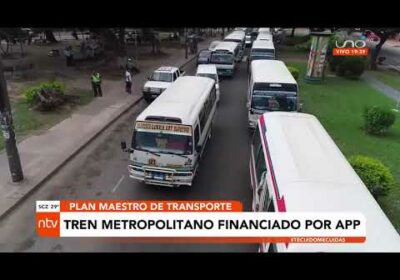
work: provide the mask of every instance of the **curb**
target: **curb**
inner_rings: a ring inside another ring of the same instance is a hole
[[[195,54],[192,58],[188,58],[188,60],[183,63],[179,68],[183,68],[193,60],[196,58],[199,53],[198,51],[196,54],[196,56]]]
[[[105,130],[125,113],[132,108],[144,98],[141,96],[131,104],[125,108],[114,117],[104,126],[86,141],[75,151],[70,155],[63,161],[52,171],[35,185],[17,201],[10,207],[7,210],[0,214],[0,221],[4,218],[17,207],[28,198],[29,198],[32,193],[38,189],[52,177],[74,157],[86,147]]]
[[[141,101],[143,100],[143,96],[141,96],[131,104],[122,110],[114,117],[104,126],[86,141],[76,150],[64,160],[52,171],[35,185],[17,201],[10,207],[2,213],[0,213],[0,221],[4,218],[23,202],[27,199],[37,190],[45,183],[50,179],[63,167],[70,161],[86,147],[112,124],[128,111],[131,109]],[[197,57],[198,53],[191,58],[190,58],[182,64],[179,68],[183,68]]]

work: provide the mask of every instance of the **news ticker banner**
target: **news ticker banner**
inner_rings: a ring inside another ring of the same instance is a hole
[[[248,243],[363,243],[366,239],[366,219],[361,213],[345,212],[243,212],[243,205],[238,201],[132,201],[108,200],[80,201],[36,201],[36,230],[38,235],[42,237],[130,237],[139,240],[172,242],[177,241],[181,242],[202,243],[217,242]]]

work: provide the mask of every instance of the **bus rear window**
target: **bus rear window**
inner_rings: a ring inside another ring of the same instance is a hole
[[[274,83],[275,84],[269,83],[255,83],[253,87],[253,91],[275,91],[273,92],[280,91],[293,92],[297,92],[297,85],[295,84],[288,84],[282,83],[278,84]]]

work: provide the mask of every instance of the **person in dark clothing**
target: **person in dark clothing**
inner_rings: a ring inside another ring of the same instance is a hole
[[[66,58],[66,66],[68,67],[73,65],[73,58],[72,47],[70,46],[68,47],[64,50],[64,54]]]

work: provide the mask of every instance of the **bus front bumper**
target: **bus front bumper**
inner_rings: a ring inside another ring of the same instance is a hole
[[[155,185],[171,187],[175,187],[183,185],[191,186],[194,177],[194,173],[190,171],[178,171],[174,169],[168,168],[164,168],[149,166],[141,166],[129,165],[128,168],[129,173],[129,177],[143,182],[150,185]]]

